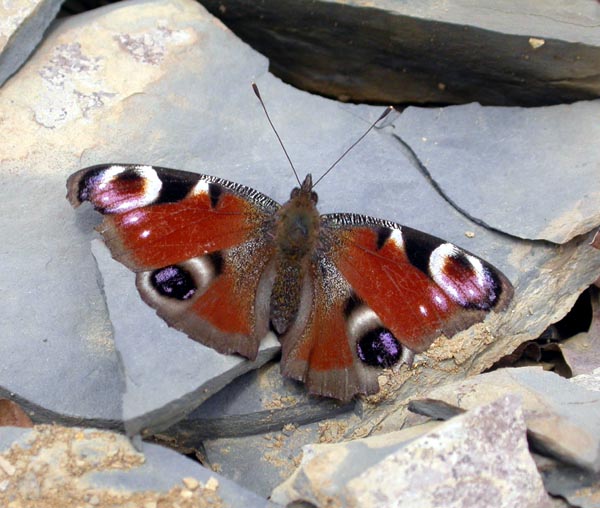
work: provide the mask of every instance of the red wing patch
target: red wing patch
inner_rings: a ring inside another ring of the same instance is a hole
[[[305,293],[309,295],[301,304],[298,319],[292,328],[280,339],[282,344],[282,373],[287,376],[304,382],[311,393],[332,397],[342,400],[348,400],[358,393],[369,394],[378,392],[377,371],[361,364],[356,352],[356,339],[349,336],[344,308],[351,292],[348,287],[334,291],[328,291],[327,282],[320,272],[320,267],[316,266],[313,271],[310,287]]]
[[[197,300],[189,311],[197,314],[216,328],[226,333],[234,334],[251,335],[253,331],[254,300],[256,288],[250,285],[243,287],[237,287],[233,274],[224,273],[217,278]]]
[[[87,200],[106,217],[99,228],[115,259],[135,271],[150,270],[178,263],[190,258],[225,249],[245,242],[260,235],[267,221],[279,206],[267,197],[246,187],[205,175],[154,167],[113,164],[92,167],[81,170],[71,176],[67,184],[69,200],[75,207]]]
[[[170,325],[186,333],[193,339],[224,353],[237,353],[252,359],[256,357],[261,339],[268,333],[268,308],[257,303],[270,290],[269,281],[261,285],[272,253],[267,243],[244,245],[152,271],[138,272],[137,286],[143,299]]]
[[[483,319],[489,310],[503,308],[512,295],[512,286],[502,274],[485,262],[451,244],[409,228],[392,227],[382,221],[354,216],[354,220],[368,222],[340,226],[333,221],[340,216],[324,216],[326,228],[325,234],[331,247],[330,254],[336,266],[361,300],[369,306],[402,344],[415,352],[422,352],[441,334],[449,336]],[[331,219],[333,227],[326,226]]]
[[[160,204],[115,215],[107,215],[100,229],[115,258],[134,269],[150,269],[174,264],[193,257],[225,249],[245,242],[258,234],[260,218],[253,209],[251,204],[236,195],[224,195],[216,207],[212,207],[208,194],[199,194],[175,203]]]

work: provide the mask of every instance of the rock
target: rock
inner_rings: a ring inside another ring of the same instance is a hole
[[[335,417],[337,414],[351,412],[355,403],[344,403],[331,399],[309,395],[301,383],[282,377],[279,362],[274,362],[241,376],[214,395],[179,422],[160,433],[157,438],[184,448],[199,448],[202,441],[220,438],[234,437],[280,431],[283,427],[291,423],[296,426]]]
[[[540,3],[533,0],[519,2],[517,10],[512,0],[487,0],[474,3],[463,0],[450,0],[441,5],[436,2],[419,3],[376,0],[371,2],[323,0],[308,4],[291,2],[284,5],[275,0],[257,3],[247,0],[204,0],[203,4],[242,38],[271,59],[272,72],[299,88],[356,102],[405,103],[427,103],[440,104],[474,102],[491,105],[539,106],[593,98],[600,96],[600,79],[597,72],[600,55],[599,15],[596,4],[583,0],[575,0],[567,5],[558,1]]]
[[[257,359],[251,362],[235,355],[222,355],[212,349],[189,339],[182,333],[167,326],[165,322],[156,318],[155,312],[130,290],[135,284],[135,275],[122,265],[113,261],[103,241],[93,240],[92,251],[103,279],[103,285],[116,346],[125,372],[126,390],[123,396],[123,419],[127,434],[133,435],[141,432],[148,436],[177,422],[203,402],[238,376],[261,365],[273,357],[280,349],[279,343],[273,335],[266,337],[262,344]],[[143,356],[139,351],[147,351]]]
[[[14,295],[6,301],[0,326],[5,340],[0,347],[0,354],[5,362],[0,377],[1,394],[18,399],[36,421],[55,421],[109,427],[122,427],[122,397],[127,385],[113,343],[112,330],[96,264],[90,249],[93,225],[99,220],[92,212],[75,213],[65,199],[66,176],[81,166],[107,160],[133,160],[147,157],[160,164],[170,143],[156,138],[193,127],[191,136],[177,135],[172,137],[200,151],[195,156],[176,142],[169,149],[174,156],[171,164],[184,167],[183,160],[197,167],[198,154],[232,152],[222,148],[248,127],[242,123],[224,138],[220,151],[210,140],[215,123],[207,120],[210,111],[235,117],[243,107],[220,93],[206,106],[206,89],[213,88],[220,69],[227,69],[227,79],[249,93],[241,102],[251,103],[250,80],[266,71],[266,60],[238,42],[192,1],[177,7],[165,1],[143,6],[121,4],[67,19],[45,40],[26,67],[3,86],[1,125],[11,125],[1,142],[3,153],[9,154],[0,165],[7,178],[2,188],[2,230],[6,232],[5,252],[7,276],[0,283],[2,293]],[[187,60],[204,69],[204,85],[189,73],[170,89],[185,92],[193,81],[198,99],[189,99],[203,111],[189,114],[190,123],[176,126],[178,116],[167,103],[174,97],[153,88]],[[143,122],[148,131],[136,139],[125,140],[121,129],[140,133],[140,117],[155,118],[156,107],[165,114],[157,123]],[[134,103],[147,92],[155,103],[141,109]],[[213,72],[203,59],[210,52],[218,63]],[[157,357],[150,349],[148,368]],[[133,283],[129,295],[138,299]],[[148,16],[140,16],[140,9],[148,9]],[[233,108],[219,107],[219,100]],[[199,132],[197,118],[204,118]],[[203,45],[196,44],[197,37],[203,38]],[[155,139],[153,149],[147,140]]]
[[[569,464],[596,472],[600,472],[600,401],[596,393],[585,389],[551,372],[546,372],[538,367],[525,368],[502,369],[470,378],[461,382],[445,385],[431,391],[427,399],[411,401],[411,410],[436,418],[446,416],[448,404],[460,411],[467,410],[489,402],[503,394],[519,394],[522,398],[523,410],[531,444],[537,450]],[[438,413],[437,407],[438,401],[442,402],[442,413]]]
[[[243,506],[256,507],[274,506],[264,499],[240,487],[227,479],[172,451],[156,445],[144,444],[143,453],[137,452],[126,437],[114,433],[92,429],[68,428],[57,426],[38,426],[32,429],[0,428],[0,460],[11,465],[12,471],[5,489],[0,491],[0,499],[3,505],[10,506],[64,506],[76,505],[126,506],[130,503],[136,506],[157,503],[161,506],[175,506],[176,501],[183,508],[216,506],[233,507]],[[198,487],[192,490],[186,487],[193,479]]]
[[[561,244],[595,229],[600,223],[600,180],[596,177],[600,172],[600,146],[591,140],[600,137],[600,126],[596,120],[600,112],[600,100],[551,107],[523,108],[483,107],[477,104],[435,109],[407,108],[395,123],[396,134],[408,144],[445,197],[467,215],[493,229],[525,239],[546,240]],[[466,184],[472,190],[468,194],[463,191]],[[494,201],[501,202],[503,206],[490,206]],[[569,184],[564,185],[567,176]]]
[[[569,339],[559,342],[558,346],[565,359],[570,369],[573,376],[580,376],[584,374],[590,374],[600,366],[600,295],[598,291],[591,291],[592,320],[588,331],[580,333]]]
[[[24,63],[42,39],[45,31],[58,13],[63,0],[25,0],[16,2],[4,2],[0,8],[0,18],[3,22],[0,26],[0,86]]]
[[[581,374],[570,379],[570,382],[588,390],[592,391],[596,391],[600,392],[600,367],[597,367],[592,373],[588,374]]]
[[[553,496],[558,496],[565,499],[567,507],[592,508],[599,508],[600,504],[598,500],[600,497],[600,474],[591,472],[574,466],[570,466],[547,457],[533,454],[536,465],[542,477],[546,491]]]
[[[360,423],[360,417],[353,413],[348,413],[301,426],[295,424],[293,419],[276,431],[238,437],[227,437],[204,440],[201,453],[213,469],[259,495],[267,497],[276,486],[291,475],[298,466],[303,455],[302,447],[308,443],[333,443],[341,440],[348,429]]]
[[[177,371],[171,359],[159,353],[179,349],[168,337],[158,346],[115,351],[113,339],[113,308],[109,314],[101,280],[111,280],[111,268],[100,273],[89,244],[99,217],[87,207],[74,212],[64,198],[66,178],[76,169],[101,162],[133,161],[202,172],[246,184],[283,202],[295,181],[249,84],[256,80],[299,173],[324,171],[383,111],[378,107],[344,105],[292,89],[267,73],[267,60],[242,43],[197,4],[188,0],[117,3],[64,21],[53,30],[22,70],[4,85],[0,99],[2,136],[0,169],[6,177],[0,191],[0,226],[4,232],[2,294],[10,295],[4,303],[0,327],[3,367],[0,371],[0,394],[19,401],[36,422],[53,421],[123,428],[123,397],[127,417],[153,416],[153,409],[169,408],[165,422],[186,414],[192,407],[185,395],[194,383],[189,370]],[[459,379],[482,370],[563,316],[581,291],[600,276],[600,252],[590,247],[588,238],[578,237],[558,248],[547,243],[524,241],[486,229],[457,212],[419,172],[418,164],[388,126],[370,133],[318,187],[321,212],[357,212],[404,223],[454,242],[486,258],[505,272],[518,290],[512,308],[448,340],[440,339],[412,368],[381,373],[382,393],[356,406],[361,414],[340,438],[399,429],[406,419],[406,400],[443,381]],[[117,295],[125,306],[121,330],[131,330],[130,323],[139,323],[139,329],[168,329],[148,309],[127,304],[138,297],[134,284]],[[148,388],[128,385],[127,376],[157,387],[157,365],[169,371],[168,387],[164,384],[143,407],[139,398]],[[483,185],[487,175],[480,173],[472,188]],[[118,354],[129,354],[123,372]],[[131,426],[136,430],[155,423],[145,421]],[[463,191],[468,196],[473,189],[465,184]],[[105,285],[106,294],[117,294]]]
[[[518,398],[508,395],[490,404],[479,407],[416,436],[413,429],[407,429],[385,439],[385,435],[376,437],[378,445],[371,447],[372,438],[329,446],[309,446],[305,448],[302,464],[293,477],[273,491],[272,499],[282,504],[303,500],[319,506],[325,504],[348,506],[413,506],[423,507],[444,505],[449,507],[484,506],[493,498],[495,507],[527,506],[532,507],[547,507],[550,502],[527,446],[526,429]],[[410,438],[401,440],[402,433],[410,434]]]
[[[557,344],[564,357],[566,362],[574,376],[578,376],[592,373],[600,364],[600,335],[594,336],[585,331]]]

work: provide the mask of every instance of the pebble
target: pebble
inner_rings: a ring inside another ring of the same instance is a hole
[[[189,499],[193,497],[193,492],[190,490],[185,489],[181,491],[180,496],[185,499]]]
[[[206,482],[205,489],[213,491],[216,491],[219,486],[219,483],[217,479],[213,477],[212,477]]]
[[[0,457],[0,467],[7,475],[11,476],[14,474],[16,470],[14,466],[7,460],[1,456]]]
[[[182,481],[186,488],[192,491],[197,489],[199,486],[199,481],[192,477],[184,477]]]

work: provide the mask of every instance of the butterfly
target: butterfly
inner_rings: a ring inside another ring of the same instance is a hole
[[[498,270],[473,254],[439,238],[387,220],[349,213],[318,214],[318,199],[310,173],[292,190],[289,201],[281,205],[254,189],[214,176],[153,166],[129,164],[102,164],[79,170],[67,179],[68,198],[75,208],[86,201],[105,216],[98,228],[114,258],[136,273],[136,286],[142,298],[171,326],[187,334],[190,338],[225,354],[238,354],[254,360],[261,340],[270,330],[276,334],[282,346],[281,374],[305,383],[309,392],[346,401],[358,394],[374,394],[379,390],[378,375],[382,369],[403,362],[411,366],[415,353],[423,352],[442,334],[448,337],[484,319],[490,311],[504,310],[514,294],[510,281]]]

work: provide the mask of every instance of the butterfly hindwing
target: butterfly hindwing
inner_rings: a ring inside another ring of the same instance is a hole
[[[143,300],[157,311],[158,315],[174,327],[186,333],[189,337],[225,354],[237,353],[255,360],[261,340],[268,332],[269,308],[262,302],[268,302],[272,280],[267,266],[272,250],[266,242],[256,239],[238,246],[151,271],[137,272],[136,283]]]
[[[483,319],[492,310],[502,311],[511,299],[513,291],[511,284],[502,273],[488,263],[450,243],[422,232],[387,221],[353,214],[333,214],[322,216],[321,234],[328,254],[337,268],[356,294],[379,318],[383,324],[403,346],[414,352],[423,352],[441,333],[449,337]]]
[[[251,359],[256,357],[260,340],[268,331],[268,307],[257,302],[267,301],[273,279],[265,268],[273,250],[267,233],[269,222],[279,205],[267,197],[244,186],[206,175],[149,166],[112,164],[86,168],[72,175],[67,184],[69,200],[75,207],[87,200],[105,216],[99,229],[115,258],[137,273],[136,284],[143,299],[170,325],[186,333],[192,338],[224,353],[239,353]]]
[[[354,310],[352,289],[327,258],[319,257],[312,264],[310,277],[305,280],[300,307],[296,321],[289,331],[280,338],[282,345],[282,354],[281,367],[284,375],[304,382],[311,393],[332,397],[342,400],[348,400],[358,393],[371,394],[378,391],[377,370],[365,368],[356,354],[357,326],[352,321],[352,315]]]

